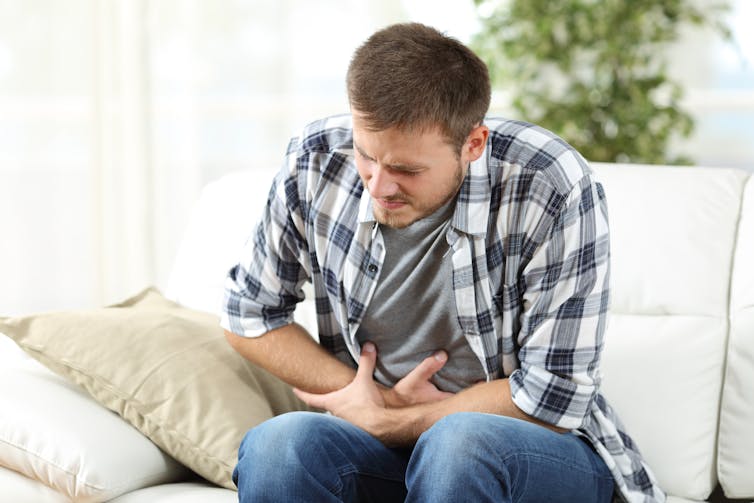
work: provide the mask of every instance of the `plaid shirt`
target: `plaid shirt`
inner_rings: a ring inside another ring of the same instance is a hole
[[[618,494],[630,502],[664,501],[665,497],[617,417],[599,391],[601,376],[599,367],[609,299],[609,231],[604,193],[581,156],[563,141],[544,129],[518,121],[487,119],[490,134],[485,153],[468,167],[446,237],[452,250],[453,284],[458,321],[473,351],[482,363],[488,380],[508,377],[514,403],[527,414],[587,438],[613,473]],[[320,344],[339,358],[358,360],[360,349],[355,335],[374,292],[385,252],[382,237],[372,212],[372,202],[355,169],[350,116],[336,116],[313,123],[290,143],[284,165],[272,184],[264,216],[246,245],[243,261],[229,272],[222,323],[225,329],[250,338],[291,323],[296,304],[304,298],[302,287],[307,280],[313,282]]]

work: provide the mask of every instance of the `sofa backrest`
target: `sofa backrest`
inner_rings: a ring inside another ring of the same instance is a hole
[[[240,258],[241,250],[265,206],[273,175],[267,172],[244,170],[226,175],[208,184],[203,188],[194,208],[177,253],[165,293],[167,297],[188,307],[218,314],[223,293],[224,280],[229,270]]]
[[[212,313],[219,313],[223,295],[224,281],[230,268],[240,261],[242,248],[252,231],[266,204],[271,183],[275,173],[268,170],[258,170],[248,169],[228,174],[208,184],[203,188],[194,208],[178,250],[165,292],[166,297],[188,307]],[[295,317],[297,322],[311,329],[316,326],[316,311],[311,287],[305,286],[307,299],[296,308]]]
[[[729,498],[754,498],[754,430],[754,177],[750,177],[745,188],[731,283],[730,331],[725,378],[725,385],[723,389],[718,447],[718,470],[720,483]]]
[[[665,490],[674,495],[697,500],[707,499],[717,482],[716,456],[721,396],[726,365],[732,273],[742,205],[742,193],[749,174],[743,171],[711,168],[595,164],[593,169],[606,190],[611,228],[612,274],[612,303],[603,356],[604,392],[627,426]],[[746,435],[745,429],[732,424],[730,430]],[[744,283],[752,287],[751,275]]]

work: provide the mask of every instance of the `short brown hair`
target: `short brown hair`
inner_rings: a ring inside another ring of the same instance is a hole
[[[351,107],[362,113],[370,129],[380,131],[393,127],[408,130],[426,130],[437,128],[446,136],[450,144],[459,152],[473,127],[482,122],[490,104],[490,85],[487,67],[481,59],[462,43],[430,27],[417,23],[394,24],[373,34],[354,54],[347,73],[347,89]]]

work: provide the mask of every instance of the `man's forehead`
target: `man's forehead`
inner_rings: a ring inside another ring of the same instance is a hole
[[[444,136],[444,128],[439,124],[435,124],[430,122],[412,123],[411,124],[398,122],[391,126],[383,127],[380,121],[375,120],[367,114],[354,109],[351,110],[352,119],[352,125],[354,130],[365,131],[376,133],[391,130],[410,136],[419,136],[427,134],[434,136],[435,135]]]

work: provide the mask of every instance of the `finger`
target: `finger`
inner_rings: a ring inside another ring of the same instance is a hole
[[[376,365],[376,346],[371,342],[366,342],[362,347],[357,373],[355,380],[366,379],[372,382],[375,367]]]
[[[412,384],[430,380],[447,362],[448,358],[445,351],[440,350],[433,355],[424,359],[421,363],[408,374],[404,378],[407,384]]]
[[[328,394],[316,394],[305,392],[297,388],[293,388],[294,394],[300,399],[309,405],[317,408],[327,410]]]

